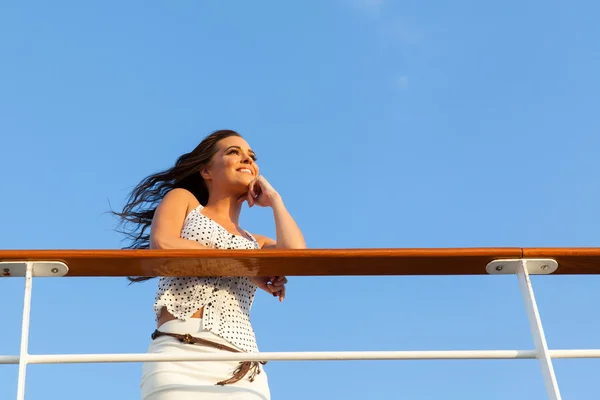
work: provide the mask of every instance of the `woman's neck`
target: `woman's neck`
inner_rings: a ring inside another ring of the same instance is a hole
[[[215,196],[211,195],[206,206],[205,206],[213,216],[217,216],[221,219],[225,220],[229,220],[237,226],[239,222],[239,218],[242,206],[238,199],[230,196],[225,197]]]

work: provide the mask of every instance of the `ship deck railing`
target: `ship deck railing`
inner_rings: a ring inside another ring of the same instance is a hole
[[[534,359],[538,359],[549,400],[560,400],[561,396],[552,361],[557,358],[600,358],[600,349],[549,349],[535,298],[530,275],[575,275],[600,274],[600,248],[456,248],[452,249],[358,249],[246,250],[0,250],[0,278],[23,278],[25,283],[20,349],[19,355],[0,355],[0,364],[18,364],[17,400],[24,400],[27,366],[33,364],[198,361],[385,360]],[[187,276],[363,276],[450,275],[515,275],[520,287],[534,343],[534,349],[492,350],[364,351],[274,352],[189,355],[139,353],[135,354],[29,354],[28,345],[33,277],[67,277]]]

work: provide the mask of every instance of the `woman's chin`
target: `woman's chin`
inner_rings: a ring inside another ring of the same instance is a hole
[[[240,195],[240,196],[245,194],[248,192],[249,186],[250,181],[246,182],[240,180],[236,182],[232,182],[232,190],[236,195]]]
[[[235,184],[238,185],[240,185],[247,189],[249,185],[253,180],[253,177],[251,176],[242,176],[235,180]]]

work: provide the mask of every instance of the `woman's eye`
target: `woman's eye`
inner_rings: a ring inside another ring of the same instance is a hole
[[[237,149],[231,149],[226,153],[227,155],[234,154],[239,155],[240,153],[241,152]],[[253,153],[251,156],[250,154],[251,159],[256,162],[257,158]]]

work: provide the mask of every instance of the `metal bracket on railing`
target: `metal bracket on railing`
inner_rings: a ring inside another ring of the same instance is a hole
[[[494,260],[487,264],[486,269],[487,273],[492,275],[505,274],[517,274],[524,261],[526,261],[525,266],[529,275],[544,275],[551,274],[557,270],[558,264],[554,259],[533,259],[502,259]]]
[[[57,261],[35,261],[31,262],[33,268],[32,277],[61,277],[66,275],[69,269],[65,263]],[[25,277],[28,263],[27,261],[11,261],[7,262],[0,262],[0,277]]]

